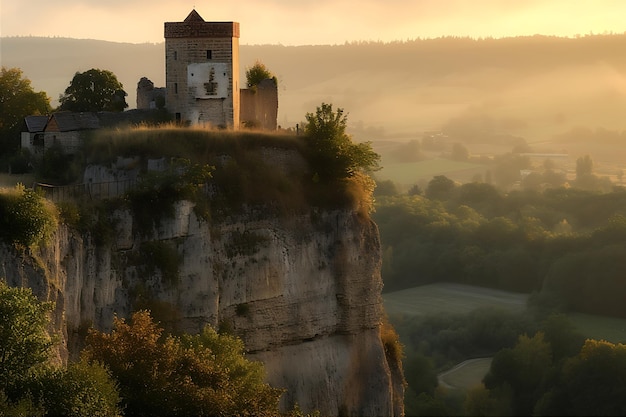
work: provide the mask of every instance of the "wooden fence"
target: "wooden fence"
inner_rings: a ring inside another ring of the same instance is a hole
[[[35,183],[33,188],[43,190],[44,196],[48,199],[56,203],[85,197],[93,199],[102,199],[118,197],[126,193],[135,187],[137,182],[133,179],[96,183],[86,183],[71,185],[57,186],[40,183]]]

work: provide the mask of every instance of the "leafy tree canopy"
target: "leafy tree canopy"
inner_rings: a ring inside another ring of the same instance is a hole
[[[272,388],[263,382],[263,369],[261,363],[252,363],[243,358],[243,344],[239,340],[227,335],[219,335],[208,327],[199,335],[180,338],[163,335],[163,331],[146,310],[133,314],[130,324],[119,318],[114,319],[114,330],[107,334],[92,329],[87,338],[88,346],[84,352],[88,360],[104,363],[119,382],[126,416],[141,415],[161,416],[190,415],[200,416],[217,415],[244,415],[269,416],[278,414],[278,401],[282,391]]]
[[[128,94],[123,90],[123,86],[118,80],[114,73],[107,70],[92,69],[82,73],[77,72],[74,76],[70,84],[60,98],[60,110],[64,110],[82,112],[92,112],[105,111],[120,112],[128,107],[125,98]]]
[[[371,172],[379,169],[380,155],[373,151],[370,142],[356,143],[352,142],[351,136],[346,133],[347,117],[341,107],[334,111],[331,104],[322,103],[317,109],[315,113],[307,113],[304,127],[307,143],[311,157],[311,165],[317,176],[322,180],[334,180],[352,177],[358,172]]]
[[[45,92],[35,92],[31,85],[31,81],[27,78],[23,77],[23,72],[17,68],[8,68],[2,67],[0,70],[0,144],[3,152],[17,150],[18,143],[19,138],[18,134],[25,117],[29,115],[45,115],[51,111],[50,100]]]
[[[29,288],[20,288],[10,287],[0,279],[0,388],[5,390],[19,379],[24,377],[34,366],[44,363],[49,359],[50,350],[53,345],[53,341],[46,329],[49,321],[49,314],[53,308],[53,303],[41,303]]]
[[[266,79],[272,79],[277,84],[277,79],[275,75],[261,62],[257,60],[254,65],[246,70],[246,75],[247,87],[250,88],[256,86],[261,82]]]

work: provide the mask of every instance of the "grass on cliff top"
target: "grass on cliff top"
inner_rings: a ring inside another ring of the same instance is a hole
[[[303,137],[287,132],[231,131],[170,126],[160,127],[145,127],[99,131],[86,141],[85,158],[87,163],[110,166],[120,158],[137,158],[139,166],[145,171],[147,159],[172,158],[186,159],[195,164],[214,166],[211,183],[218,191],[212,202],[213,209],[225,213],[246,205],[268,205],[284,212],[304,212],[311,206],[326,208],[352,208],[363,214],[368,214],[371,209],[371,194],[374,185],[365,178],[358,175],[351,179],[324,183],[316,182],[308,170],[308,150]],[[287,170],[273,162],[264,161],[261,152],[269,149],[292,151],[303,157],[302,167],[297,162]]]
[[[168,157],[185,158],[195,163],[212,163],[214,158],[219,155],[227,154],[236,159],[247,152],[257,150],[262,147],[292,149],[303,152],[303,143],[297,136],[287,133],[274,133],[255,131],[240,131],[210,130],[203,128],[194,128],[170,126],[162,127],[142,127],[119,130],[115,129],[98,131],[86,144],[86,158],[90,163],[107,165],[116,161],[118,157],[132,157],[155,158]]]

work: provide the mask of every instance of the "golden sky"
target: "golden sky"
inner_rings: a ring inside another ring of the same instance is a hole
[[[382,41],[386,42],[445,36],[502,37],[534,34],[564,36],[626,32],[626,0],[262,0],[230,0],[226,1],[204,0],[0,0],[0,36],[34,36],[82,38],[135,43],[163,43],[163,23],[167,21],[182,21],[193,8],[207,21],[236,21],[241,23],[241,44],[271,44],[294,45],[339,44],[356,41]]]

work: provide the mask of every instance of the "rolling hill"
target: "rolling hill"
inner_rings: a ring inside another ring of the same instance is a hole
[[[541,143],[575,126],[623,130],[623,114],[626,107],[626,55],[618,52],[626,49],[626,35],[591,35],[578,38],[564,38],[540,36],[497,39],[442,38],[390,43],[367,42],[336,45],[283,46],[279,45],[244,45],[240,47],[242,78],[246,69],[260,59],[279,79],[279,125],[291,128],[322,102],[329,102],[348,111],[351,131],[361,140],[406,140],[420,138],[423,132],[451,128],[488,130],[525,137],[530,143]],[[136,107],[135,89],[140,78],[146,76],[158,86],[164,86],[164,44],[136,44],[60,38],[22,37],[0,38],[2,66],[21,68],[37,91],[46,91],[55,105],[75,73],[93,68],[108,69],[116,74],[128,93],[127,101],[131,108]]]

